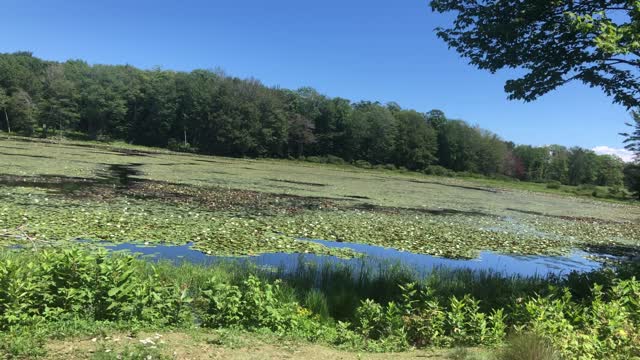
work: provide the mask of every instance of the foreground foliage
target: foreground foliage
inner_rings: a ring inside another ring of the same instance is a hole
[[[507,68],[522,68],[525,72],[522,77],[506,81],[505,89],[511,99],[533,100],[573,80],[578,80],[591,87],[599,87],[616,102],[628,108],[637,107],[640,84],[637,73],[638,65],[638,13],[640,5],[636,1],[618,0],[597,1],[589,0],[576,3],[569,1],[544,2],[530,1],[513,1],[431,0],[432,10],[442,13],[453,12],[452,24],[438,30],[438,36],[474,65],[492,72]]]
[[[495,275],[470,273],[462,288],[454,286],[467,275],[460,273],[433,274],[421,280],[406,272],[389,269],[362,273],[355,277],[344,269],[327,267],[319,271],[302,264],[297,273],[277,274],[231,264],[222,264],[207,268],[190,265],[152,264],[128,256],[86,251],[77,247],[32,253],[5,251],[0,261],[0,350],[9,354],[38,354],[45,339],[52,336],[62,337],[109,328],[231,328],[270,332],[351,349],[374,351],[404,350],[411,347],[500,346],[508,334],[532,333],[550,341],[555,349],[567,359],[625,359],[640,355],[640,301],[640,283],[632,275],[638,272],[632,268],[581,275],[574,274],[565,279],[506,279]],[[329,290],[324,284],[342,281],[343,290]],[[397,290],[380,292],[386,285]],[[312,273],[317,280],[308,281]]]

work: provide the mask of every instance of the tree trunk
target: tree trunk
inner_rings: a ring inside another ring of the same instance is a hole
[[[3,108],[4,113],[7,126],[8,133],[12,133],[11,132],[10,124],[8,116],[6,109],[6,106],[5,108]]]

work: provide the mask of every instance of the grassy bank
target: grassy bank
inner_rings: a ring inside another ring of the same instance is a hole
[[[372,269],[356,269],[345,267],[321,267],[301,263],[297,272],[288,275],[244,265],[228,264],[207,267],[185,264],[177,267],[169,263],[153,264],[124,255],[111,256],[78,248],[68,248],[46,251],[4,251],[0,258],[0,350],[8,356],[45,356],[49,340],[83,336],[99,336],[110,332],[173,331],[230,329],[262,333],[352,351],[378,352],[437,347],[485,347],[498,354],[509,337],[518,334],[532,334],[552,342],[555,350],[569,358],[595,358],[626,359],[640,354],[638,327],[640,323],[640,284],[632,277],[638,271],[628,266],[616,272],[609,270],[583,275],[573,274],[563,279],[507,278],[495,274],[464,271],[438,271],[422,279],[400,266]]]

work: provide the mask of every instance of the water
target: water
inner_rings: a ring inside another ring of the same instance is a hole
[[[327,241],[321,240],[311,240],[329,247],[342,248],[349,248],[367,255],[365,259],[343,259],[332,256],[327,256],[308,254],[269,253],[251,257],[237,258],[210,256],[191,248],[192,244],[180,245],[145,245],[129,243],[108,245],[104,247],[112,251],[127,251],[144,255],[153,260],[169,260],[178,263],[185,261],[201,264],[212,264],[217,262],[233,260],[241,262],[246,261],[260,266],[277,267],[287,271],[295,270],[300,261],[313,262],[319,265],[327,263],[338,263],[352,265],[356,268],[362,265],[362,261],[374,266],[398,262],[415,270],[421,274],[425,274],[436,268],[465,269],[490,271],[508,276],[535,276],[564,275],[573,271],[585,272],[601,268],[601,263],[585,258],[587,253],[580,251],[576,251],[567,256],[529,256],[500,254],[484,250],[477,259],[467,260],[450,259],[401,251],[393,249],[363,244]]]

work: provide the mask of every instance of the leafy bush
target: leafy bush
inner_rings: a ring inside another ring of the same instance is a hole
[[[428,174],[426,175],[443,176],[450,177],[454,176],[454,172],[444,167],[437,165],[431,165],[429,166],[423,170],[423,173]]]
[[[134,256],[108,256],[106,252],[89,253],[76,248],[43,252],[27,263],[13,261],[9,259],[0,262],[0,329],[5,329],[11,326],[32,324],[41,321],[56,319],[66,314],[72,314],[98,321],[105,320],[111,321],[128,320],[128,321],[168,325],[190,320],[188,305],[191,301],[187,289],[179,289],[168,283],[162,281],[157,274],[148,275],[136,270]]]
[[[563,357],[581,359],[626,359],[640,356],[640,335],[638,331],[640,304],[640,283],[634,278],[624,281],[619,281],[606,291],[599,285],[594,285],[592,289],[592,298],[589,304],[583,305],[572,300],[572,296],[568,289],[542,297],[538,296],[527,301],[524,308],[528,316],[523,325],[532,332],[541,336],[552,339],[553,344]]]
[[[307,156],[304,160],[308,162],[317,163],[326,163],[327,161],[327,159],[319,156]]]
[[[365,160],[357,160],[353,162],[353,165],[357,167],[366,169],[370,169],[372,168],[372,164],[369,162]]]
[[[547,183],[546,188],[551,189],[560,189],[562,184],[558,181],[552,181]]]
[[[577,190],[583,192],[590,192],[598,189],[597,188],[595,185],[591,184],[582,184],[578,186],[577,185]]]
[[[198,149],[192,146],[188,143],[187,143],[172,138],[168,140],[167,148],[173,151],[180,152],[197,153]]]
[[[263,328],[279,333],[283,333],[289,330],[295,330],[299,322],[302,322],[312,314],[294,302],[283,301],[278,295],[280,284],[277,282],[273,284],[263,281],[251,274],[240,286],[221,283],[216,279],[211,279],[203,292],[203,296],[208,302],[208,307],[203,319],[203,326],[214,328],[223,327],[241,327],[248,330]]]
[[[337,156],[332,155],[328,155],[326,158],[326,163],[332,164],[341,165],[346,163],[345,160]]]

